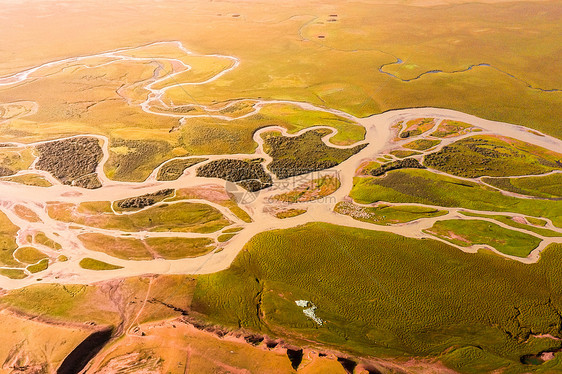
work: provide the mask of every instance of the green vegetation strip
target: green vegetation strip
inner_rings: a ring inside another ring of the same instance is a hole
[[[459,207],[473,210],[488,211],[504,211],[537,217],[550,218],[555,226],[562,227],[562,201],[556,201],[521,199],[504,195],[499,192],[473,182],[469,182],[446,176],[436,174],[426,170],[416,170],[412,169],[391,171],[384,178],[355,178],[354,185],[350,195],[355,201],[366,204],[381,201],[401,203],[417,203],[447,207]]]
[[[363,207],[352,203],[344,202],[339,202],[335,207],[335,211],[340,214],[348,215],[357,220],[382,225],[388,225],[409,222],[417,219],[441,216],[447,214],[447,211],[424,207],[412,206],[393,206],[382,204],[375,207]]]
[[[15,239],[18,231],[19,227],[13,224],[5,214],[0,210],[0,265],[4,266],[15,267],[19,267],[22,265],[13,258],[13,254],[18,246]]]
[[[520,257],[525,257],[540,244],[541,239],[531,235],[504,228],[496,224],[480,220],[445,220],[438,221],[429,229],[424,231],[460,246],[466,247],[477,244],[488,245],[505,254]]]
[[[520,194],[525,195],[542,198],[562,198],[562,173],[554,173],[550,175],[515,178],[493,178],[487,177],[482,179],[484,182],[490,185],[503,190]]]
[[[21,247],[16,250],[14,257],[19,261],[28,264],[34,264],[43,259],[47,257],[44,253],[32,247]]]
[[[47,269],[49,264],[49,260],[48,259],[44,259],[35,264],[27,266],[27,270],[32,273],[37,273],[43,271]]]
[[[53,185],[43,177],[39,175],[31,174],[25,174],[23,175],[18,175],[16,176],[3,178],[3,180],[9,181],[22,184],[31,186],[44,187],[49,187]]]
[[[442,141],[438,140],[423,139],[420,139],[413,141],[403,145],[404,149],[405,148],[416,150],[426,150],[435,146],[439,144]]]
[[[0,276],[3,276],[12,279],[23,279],[27,277],[27,275],[23,270],[17,269],[0,269]]]
[[[395,150],[390,152],[393,155],[399,158],[404,158],[416,155],[420,155],[421,154],[420,152],[404,150]]]
[[[177,180],[184,172],[188,168],[194,165],[207,160],[206,158],[192,158],[188,159],[177,159],[171,160],[165,163],[159,170],[156,177],[158,181],[170,181]]]
[[[550,334],[561,338],[562,310],[562,245],[550,245],[543,253],[538,263],[526,264],[506,259],[486,251],[474,254],[466,253],[438,241],[406,238],[389,233],[340,227],[321,223],[313,223],[294,228],[261,233],[252,238],[228,269],[214,274],[197,276],[198,283],[194,294],[193,309],[207,316],[212,322],[291,336],[295,340],[314,341],[358,353],[373,356],[437,356],[446,351],[447,364],[453,366],[458,363],[457,358],[471,351],[481,352],[461,368],[461,372],[490,372],[498,367],[509,368],[511,373],[529,372],[529,367],[521,364],[520,357],[560,346],[560,342],[549,339],[529,339],[531,334]],[[318,308],[314,313],[325,322],[321,328],[305,316],[294,302],[302,299],[312,301]],[[561,370],[562,364],[558,359],[541,365],[542,369]]]
[[[379,167],[375,168],[370,171],[370,175],[379,176],[383,175],[387,172],[393,170],[409,168],[416,168],[421,169],[426,168],[420,164],[418,160],[413,158],[406,158],[404,159],[390,162],[383,165]]]
[[[276,213],[275,216],[276,218],[283,219],[290,218],[298,216],[307,212],[307,209],[288,209]]]
[[[459,135],[472,127],[472,125],[463,122],[450,120],[443,120],[439,125],[436,131],[430,134],[432,136],[442,138],[458,136]]]
[[[217,239],[219,243],[227,242],[228,241],[233,238],[236,234],[230,233],[232,234],[225,234],[219,235]]]
[[[114,265],[101,261],[90,258],[85,258],[80,261],[79,265],[83,268],[89,270],[94,270],[98,271],[105,270],[112,270],[121,269],[122,267],[120,266]]]
[[[522,223],[516,222],[511,216],[505,215],[492,215],[482,214],[464,211],[460,211],[464,215],[474,217],[481,217],[493,219],[503,223],[510,226],[527,230],[535,233],[545,237],[562,237],[562,233],[559,233],[555,231],[543,228],[536,227]],[[533,224],[531,217],[526,217],[527,221]]]

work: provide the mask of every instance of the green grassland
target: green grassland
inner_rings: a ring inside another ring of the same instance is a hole
[[[471,178],[483,176],[501,177],[544,173],[562,168],[561,160],[562,154],[550,151],[540,147],[510,138],[497,136],[474,136],[454,142],[450,145],[443,147],[440,151],[426,155],[424,159],[424,165],[453,175]]]
[[[153,259],[152,253],[148,250],[141,240],[139,240],[132,238],[120,238],[99,234],[83,234],[78,236],[78,238],[87,249],[94,251],[99,251],[118,258],[129,260],[148,260]]]
[[[33,152],[33,148],[13,149],[4,149],[0,148],[0,176],[8,176],[16,173],[19,171],[28,169],[36,157]]]
[[[524,229],[546,237],[558,237],[562,236],[562,233],[555,232],[555,231],[526,224],[517,222],[510,216],[504,215],[492,215],[472,213],[472,212],[461,211],[461,213],[467,216],[476,217],[481,217],[493,219],[513,227],[518,228]],[[543,227],[547,222],[539,219],[537,223],[534,218],[530,217],[526,217],[527,221],[532,224],[543,223]]]
[[[446,220],[442,221],[438,221],[429,229],[424,231],[451,242],[457,245],[465,247],[477,244],[488,245],[505,254],[520,257],[525,257],[540,244],[541,239],[531,235],[512,230],[507,229],[490,222],[478,220]]]
[[[531,333],[549,333],[560,337],[559,329],[562,322],[558,313],[562,305],[562,300],[559,287],[562,277],[558,264],[561,259],[560,245],[553,245],[545,251],[539,263],[527,265],[505,259],[485,251],[475,254],[468,254],[440,242],[405,238],[393,234],[341,227],[315,222],[298,228],[261,233],[250,241],[229,269],[215,274],[199,276],[192,307],[216,323],[282,334],[297,340],[306,339],[358,353],[379,356],[438,356],[446,351],[445,362],[451,366],[458,366],[462,349],[480,349],[484,352],[460,371],[467,373],[474,364],[483,371],[491,370],[499,362],[513,373],[530,371],[534,368],[521,366],[519,358],[523,355],[561,346],[559,342],[548,339],[527,339]],[[299,299],[311,300],[318,308],[315,313],[326,322],[321,328],[305,317],[294,301]]]
[[[233,238],[236,234],[231,233],[229,234],[223,234],[218,237],[217,240],[219,243],[223,243],[228,241]]]
[[[58,250],[62,249],[62,246],[58,243],[48,237],[42,232],[39,232],[35,234],[34,239],[36,243],[41,244],[54,250]]]
[[[414,150],[426,150],[431,148],[439,144],[440,140],[423,139],[419,139],[414,141],[413,141],[403,145],[404,148],[406,148]]]
[[[90,258],[85,258],[80,261],[80,265],[83,269],[100,271],[105,270],[113,270],[123,268],[120,266],[118,266],[110,264],[105,262]]]
[[[71,210],[73,205],[52,203],[48,207],[48,213],[53,219],[106,229],[124,230],[129,232],[146,230],[153,231],[194,232],[203,233],[216,232],[231,223],[216,209],[206,204],[197,203],[181,202],[170,204],[164,204],[129,214],[116,215],[111,213],[110,202],[81,203],[76,211]]]
[[[14,256],[18,261],[29,264],[34,264],[43,259],[47,257],[44,253],[32,247],[19,247],[15,253]]]
[[[37,273],[43,271],[47,269],[49,265],[49,260],[47,259],[43,259],[38,262],[38,263],[31,265],[27,266],[27,270],[32,273]]]
[[[275,213],[275,217],[281,219],[291,218],[294,217],[298,216],[307,212],[307,210],[305,209],[287,209]]]
[[[465,132],[473,127],[472,125],[459,121],[447,120],[443,120],[438,126],[436,130],[431,133],[431,136],[442,138],[458,136]]]
[[[540,218],[532,217],[525,217],[528,222],[533,225],[538,226],[542,226],[540,227],[546,226],[547,222],[546,220]]]
[[[415,151],[403,150],[395,150],[390,152],[393,155],[399,158],[404,158],[416,155],[420,155],[421,153]]]
[[[23,174],[25,175],[20,175],[9,177],[2,178],[2,180],[18,183],[31,186],[49,187],[53,184],[43,177],[39,175],[31,174]]]
[[[19,227],[13,224],[5,214],[0,210],[0,265],[4,266],[17,267],[21,267],[21,264],[13,258],[13,253],[18,247],[15,239],[18,231]]]
[[[562,173],[554,173],[550,175],[515,178],[483,178],[484,182],[498,188],[503,190],[520,194],[542,198],[562,198]]]
[[[147,238],[145,241],[148,246],[159,256],[165,259],[172,259],[170,260],[201,256],[215,249],[213,240],[206,238],[165,238],[156,237],[152,238]]]
[[[340,202],[335,206],[334,211],[340,214],[348,215],[357,220],[382,225],[389,225],[408,222],[422,218],[437,217],[447,214],[447,210],[440,210],[432,208],[413,206],[395,206],[387,205],[383,203],[374,207],[364,207],[356,205],[352,203],[344,202]]]
[[[17,269],[0,269],[0,276],[3,276],[12,279],[23,279],[27,277],[27,275],[23,270]]]
[[[381,178],[356,178],[350,195],[355,201],[366,204],[381,201],[404,203],[417,203],[447,207],[458,207],[475,210],[506,211],[536,217],[550,218],[555,226],[562,227],[562,201],[520,199],[504,195],[497,191],[475,183],[432,173],[426,170],[410,169],[408,170],[396,170],[388,172],[386,176]]]
[[[166,162],[159,170],[157,176],[157,180],[162,181],[170,181],[178,179],[184,172],[188,168],[196,164],[208,160],[205,158],[193,158],[189,159],[176,159]]]

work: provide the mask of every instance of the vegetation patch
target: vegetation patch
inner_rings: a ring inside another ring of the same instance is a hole
[[[425,167],[419,163],[418,159],[412,158],[407,158],[395,161],[384,164],[379,167],[373,169],[369,172],[373,176],[381,176],[388,172],[388,171],[407,168],[424,169]]]
[[[205,158],[191,158],[187,159],[177,159],[171,160],[162,165],[158,171],[156,179],[160,181],[170,181],[177,180],[184,172],[188,168],[199,163],[208,160]]]
[[[481,179],[486,183],[502,190],[524,195],[549,199],[558,199],[562,198],[562,173],[554,173],[549,175],[514,178],[496,178],[486,177]]]
[[[83,269],[100,271],[103,270],[113,270],[120,269],[123,267],[119,266],[110,264],[105,262],[90,258],[83,258],[79,263],[80,267],[84,268]]]
[[[539,174],[562,168],[562,154],[557,153],[511,138],[495,136],[474,136],[459,140],[443,148],[439,151],[426,155],[424,159],[424,165],[453,175],[470,178],[485,176],[495,177],[534,174]]]
[[[32,247],[19,247],[13,256],[19,261],[28,264],[34,264],[43,259],[48,257],[42,252]]]
[[[208,238],[180,238],[154,237],[145,239],[145,241],[149,248],[156,253],[158,257],[171,260],[178,259],[201,256],[210,252],[215,249],[214,241]]]
[[[531,217],[528,216],[524,218],[532,225],[544,227],[547,223],[547,221],[543,219],[532,217]]]
[[[240,231],[244,228],[240,227],[235,227],[231,228],[228,228],[222,231],[224,233],[235,233]]]
[[[326,169],[337,165],[344,161],[364,148],[368,144],[363,144],[350,148],[341,149],[327,146],[321,139],[331,132],[327,130],[310,130],[298,136],[294,137],[277,136],[273,133],[264,134],[264,151],[270,155],[274,160],[268,164],[268,169],[281,179]]]
[[[18,183],[31,186],[44,187],[49,187],[53,184],[43,177],[39,175],[33,174],[24,174],[22,175],[17,175],[3,178],[3,180],[9,181],[11,182]]]
[[[451,120],[443,120],[439,125],[437,129],[430,135],[432,136],[442,138],[454,137],[459,136],[474,128],[469,124],[463,122]]]
[[[437,145],[441,142],[440,140],[422,139],[418,139],[403,145],[404,148],[406,148],[420,151],[429,149]]]
[[[102,186],[95,174],[97,166],[103,155],[101,147],[98,139],[86,137],[76,137],[68,139],[54,141],[41,144],[35,147],[39,153],[39,157],[36,164],[38,169],[47,171],[64,184],[69,185],[78,185],[85,188],[98,188]],[[93,175],[81,181],[79,180],[88,175]]]
[[[31,148],[19,148],[15,149],[9,148],[4,148],[0,147],[0,177],[4,177],[13,175],[22,170],[28,169],[34,161],[35,157]]]
[[[275,195],[271,198],[274,200],[291,203],[306,202],[321,199],[334,193],[341,185],[339,178],[335,175],[326,175],[320,178],[314,179],[308,182],[301,184],[289,192],[281,194]]]
[[[218,237],[217,240],[220,243],[226,242],[233,238],[236,234],[232,233],[230,234],[223,234]]]
[[[43,271],[47,269],[49,265],[49,260],[47,259],[42,259],[44,260],[40,260],[38,263],[31,265],[27,266],[27,270],[32,273],[37,273]]]
[[[152,193],[146,194],[141,196],[129,198],[121,200],[115,201],[114,204],[119,210],[126,211],[138,210],[155,204],[162,201],[167,198],[173,196],[175,191],[174,189],[165,189]]]
[[[382,161],[383,163],[388,161],[387,160],[377,159],[377,161],[373,161],[371,160],[362,162],[356,172],[357,175],[370,175],[370,171],[380,166]]]
[[[35,243],[43,245],[52,249],[56,251],[57,251],[63,248],[62,247],[58,242],[56,242],[48,237],[42,232],[37,232],[39,233],[35,234],[34,239]]]
[[[413,206],[392,206],[387,204],[381,203],[376,206],[370,207],[364,207],[348,202],[340,202],[335,206],[334,211],[340,214],[348,215],[357,220],[382,225],[389,225],[408,222],[423,218],[436,217],[447,214],[447,210],[440,210],[432,208]]]
[[[125,260],[151,260],[157,258],[162,258],[170,260],[175,260],[183,258],[200,256],[209,252],[215,249],[213,240],[206,238],[190,238],[168,237],[147,238],[143,240],[132,238],[117,237],[100,234],[83,234],[78,236],[83,245],[90,250],[105,253],[111,256]]]
[[[202,199],[217,203],[229,209],[234,214],[243,221],[248,223],[252,222],[252,220],[248,213],[238,206],[232,195],[227,193],[224,186],[213,185],[206,185],[189,188],[178,189],[174,198],[171,198],[170,201],[177,201],[187,199]]]
[[[307,212],[307,209],[285,209],[287,210],[283,210],[275,212],[275,217],[281,219],[291,218],[294,217],[298,216]]]
[[[562,234],[552,230],[537,227],[520,222],[516,220],[513,216],[503,215],[495,215],[475,213],[466,211],[460,211],[464,215],[474,217],[482,217],[496,220],[505,224],[513,227],[527,230],[535,233],[545,237],[562,237]],[[526,217],[525,220],[532,224],[531,217]]]
[[[0,210],[0,265],[4,266],[15,267],[19,267],[22,265],[13,258],[13,254],[18,246],[15,239],[18,231],[19,227],[13,224],[5,214]]]
[[[421,118],[412,120],[406,122],[406,125],[404,129],[400,134],[400,138],[407,138],[417,136],[422,134],[435,126],[435,119],[431,118]]]
[[[467,247],[477,244],[488,245],[505,254],[520,257],[525,257],[540,244],[541,239],[531,235],[504,228],[496,224],[487,221],[477,220],[446,220],[442,221],[437,221],[431,228],[424,231],[460,246]]]
[[[421,155],[421,153],[420,152],[405,150],[392,150],[394,151],[390,151],[390,153],[398,158],[404,158],[417,155]]]
[[[555,201],[528,199],[522,199],[504,195],[500,192],[476,183],[433,173],[427,170],[419,170],[411,169],[390,171],[384,178],[355,178],[354,185],[350,195],[357,202],[367,204],[382,201],[401,203],[417,203],[447,207],[459,207],[473,210],[509,212],[536,217],[550,218],[555,226],[562,227],[562,201]]]
[[[244,160],[228,159],[214,160],[198,168],[196,173],[198,177],[220,178],[230,182],[234,182],[249,191],[256,191],[272,186],[272,180],[270,175],[266,173],[262,165],[263,159]]]
[[[130,238],[117,237],[94,233],[80,234],[78,238],[87,249],[94,251],[102,252],[114,257],[127,260],[150,260],[154,258],[153,254],[141,240]]]
[[[12,279],[23,279],[27,277],[27,275],[25,271],[20,269],[6,269],[0,268],[0,276],[3,276]]]

